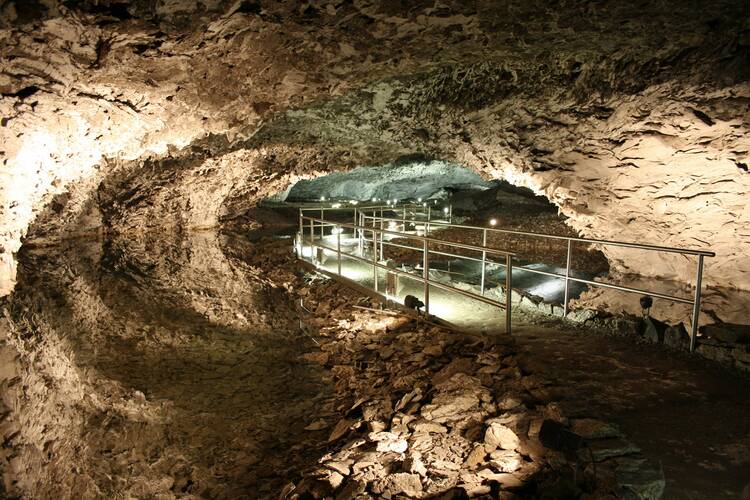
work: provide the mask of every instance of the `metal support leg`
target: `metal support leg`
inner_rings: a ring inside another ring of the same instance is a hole
[[[506,332],[507,334],[511,334],[512,300],[512,255],[506,255],[506,310],[505,308]]]
[[[322,207],[321,208],[321,216],[320,231],[321,241],[324,237],[324,211]]]
[[[694,298],[692,323],[690,343],[690,352],[694,351],[696,347],[700,311],[701,295],[702,282],[703,264],[704,256],[699,254],[698,258],[696,278],[696,286]]]
[[[425,310],[425,314],[429,314],[430,309],[429,306],[429,282],[428,284],[429,276],[429,256],[428,241],[424,239],[423,246],[423,267],[424,289],[423,293],[424,297]]]
[[[338,273],[340,277],[342,273],[341,252],[341,232],[340,229],[337,233],[337,261]]]
[[[482,251],[481,274],[481,282],[480,286],[481,294],[484,295],[485,293],[485,284],[486,262],[486,251]],[[486,248],[487,244],[487,230],[486,227],[483,231],[483,235],[482,246]]]
[[[567,240],[567,256],[566,265],[565,280],[564,303],[564,315],[566,318],[568,313],[569,293],[569,286],[570,282],[569,280],[571,268],[572,244],[572,240]]]
[[[358,210],[355,206],[353,216],[353,225],[356,226],[358,223]],[[353,230],[353,237],[357,238],[356,237],[357,233],[357,229],[355,228]]]

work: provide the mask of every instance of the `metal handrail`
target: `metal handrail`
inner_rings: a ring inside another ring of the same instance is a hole
[[[401,236],[405,233],[374,227],[370,227],[362,225],[328,221],[324,219],[307,216],[300,209],[300,245],[304,244],[305,236],[304,228],[309,227],[309,240],[311,251],[311,260],[315,261],[312,251],[314,246],[336,252],[338,261],[338,274],[342,276],[341,265],[342,254],[346,256],[373,266],[373,282],[374,290],[379,293],[377,270],[383,269],[390,273],[406,276],[424,284],[424,292],[425,312],[429,314],[429,287],[432,286],[449,291],[495,306],[505,309],[506,332],[511,333],[512,259],[514,254],[510,252],[454,242],[450,242],[425,236],[417,236],[407,235],[423,242],[423,270],[421,277],[408,272],[386,266],[377,261],[378,249],[377,251],[378,239],[376,235],[380,235],[381,253],[383,242],[383,235],[387,234]],[[505,256],[506,266],[506,291],[505,304],[487,297],[464,290],[433,280],[429,278],[429,254],[434,252],[429,249],[430,243],[434,243],[472,250],[485,252]],[[329,227],[345,227],[360,231],[360,236],[364,231],[373,233],[373,246],[372,259],[368,260],[362,257],[341,251],[341,232],[336,233],[337,239],[337,245],[335,249],[323,244],[324,228]],[[321,227],[321,242],[315,243],[315,227]],[[298,252],[298,258],[303,258],[302,252]]]
[[[534,269],[522,268],[527,271],[565,279],[564,315],[567,316],[569,299],[569,283],[573,281],[595,286],[623,291],[631,293],[641,293],[664,299],[693,305],[691,328],[690,351],[694,351],[696,346],[700,308],[703,269],[705,257],[715,257],[715,252],[693,249],[686,249],[628,242],[553,235],[524,231],[511,230],[488,227],[474,226],[431,220],[424,221],[378,217],[373,210],[373,215],[365,215],[364,210],[360,212],[361,221],[372,220],[374,225],[378,220],[382,226],[383,222],[412,223],[424,222],[426,231],[432,226],[439,226],[481,230],[483,234],[483,242],[486,246],[487,231],[567,241],[567,252],[566,275],[561,275]],[[686,255],[694,255],[698,257],[695,285],[695,292],[692,300],[667,294],[603,282],[575,278],[570,275],[571,268],[572,242],[580,242],[592,244],[615,246]],[[486,255],[482,255],[482,291],[484,291],[484,278],[486,262]],[[455,256],[462,258],[475,260],[465,256]]]
[[[497,249],[443,240],[426,236],[412,235],[402,232],[368,226],[363,226],[347,223],[326,221],[323,219],[319,219],[312,217],[305,217],[303,218],[313,222],[323,223],[325,227],[330,226],[334,226],[345,227],[355,229],[360,229],[369,232],[375,231],[379,234],[389,234],[399,236],[406,236],[412,239],[417,239],[424,242],[440,244],[460,248],[477,251],[484,251],[498,255],[508,255],[515,256],[515,253]]]
[[[700,255],[708,257],[716,257],[714,252],[695,249],[682,249],[675,247],[668,247],[655,245],[586,238],[551,235],[540,233],[502,229],[490,227],[474,226],[451,223],[438,220],[430,220],[429,224],[469,229],[486,230],[490,232],[495,232],[515,234],[529,236],[589,243],[634,248],[648,250],[683,254],[686,255]],[[388,218],[383,218],[384,222],[393,221],[402,222],[404,219]],[[368,216],[364,215],[365,219],[374,219],[379,220],[382,219],[375,215]],[[406,220],[409,222],[428,222],[428,221]]]

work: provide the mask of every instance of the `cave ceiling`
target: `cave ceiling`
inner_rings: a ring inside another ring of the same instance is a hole
[[[718,256],[708,262],[708,283],[750,289],[750,225],[748,156],[750,117],[750,9],[745,1],[672,1],[644,2],[590,1],[351,1],[281,2],[243,0],[71,1],[4,1],[0,10],[0,99],[2,146],[0,212],[0,292],[13,290],[16,253],[23,242],[48,241],[102,227],[114,232],[135,232],[166,225],[182,228],[211,227],[297,180],[365,164],[378,165],[414,153],[461,163],[489,178],[503,178],[550,198],[584,236],[713,249]],[[623,254],[607,254],[626,271],[675,277],[691,274],[694,264],[683,260],[639,259],[634,263]]]

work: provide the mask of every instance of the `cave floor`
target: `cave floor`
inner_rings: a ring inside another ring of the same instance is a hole
[[[637,344],[629,340],[562,326],[556,321],[549,326],[527,325],[515,329],[514,335],[520,348],[519,363],[523,368],[556,384],[555,395],[569,416],[594,414],[619,426],[626,436],[640,448],[646,457],[662,465],[667,483],[665,498],[694,499],[737,499],[750,478],[750,382],[747,378],[697,357],[671,351],[649,344]]]
[[[637,445],[649,459],[662,464],[667,482],[666,498],[694,499],[715,498],[737,499],[750,478],[750,422],[746,417],[750,412],[750,379],[697,357],[675,352],[650,344],[639,344],[629,340],[594,332],[556,320],[551,320],[516,309],[513,313],[514,336],[522,350],[522,364],[529,372],[541,375],[555,386],[554,395],[565,403],[565,413],[574,416],[601,418],[619,425],[625,435]],[[432,313],[467,330],[490,335],[504,334],[504,312],[496,308],[434,288],[431,293]],[[372,288],[372,267],[344,257],[341,274]],[[408,292],[422,297],[422,284],[407,278],[400,288],[399,298]],[[336,254],[330,251],[321,267],[336,274]],[[385,271],[378,276],[382,287],[385,280]]]
[[[282,287],[299,272],[286,239],[224,244],[213,235],[191,235],[183,254],[170,255],[163,248],[157,261],[138,260],[137,255],[92,242],[89,249],[77,243],[53,256],[46,250],[24,254],[25,278],[17,297],[16,319],[29,318],[70,342],[79,371],[95,375],[92,388],[103,397],[127,408],[101,412],[102,403],[80,402],[85,450],[73,459],[96,483],[97,491],[145,496],[164,492],[213,497],[274,496],[285,483],[326,452],[325,436],[304,430],[310,422],[333,414],[330,370],[303,360],[313,341],[300,333],[292,303]],[[514,314],[514,334],[520,350],[519,365],[547,380],[547,388],[569,416],[600,418],[617,424],[651,461],[663,464],[667,482],[667,498],[736,498],[750,476],[750,381],[700,359],[520,314]],[[483,322],[481,315],[466,314],[467,327]],[[77,413],[59,415],[57,422],[74,421]],[[32,390],[39,382],[30,376],[23,383]],[[81,484],[69,485],[76,494],[87,490]],[[38,311],[30,317],[23,303]],[[503,324],[495,309],[494,324]]]

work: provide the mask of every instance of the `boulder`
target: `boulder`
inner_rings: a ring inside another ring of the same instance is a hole
[[[521,442],[515,432],[505,425],[493,421],[486,430],[484,442],[492,449],[515,450]]]
[[[685,350],[689,349],[690,341],[690,337],[683,324],[679,323],[678,325],[670,326],[664,330],[664,344],[675,349]]]
[[[597,311],[589,309],[576,309],[568,312],[567,319],[574,322],[579,323],[583,323],[590,320],[594,319],[597,315]]]
[[[663,343],[664,339],[664,333],[669,325],[665,323],[650,317],[645,317],[643,335],[646,340],[655,343]]]

